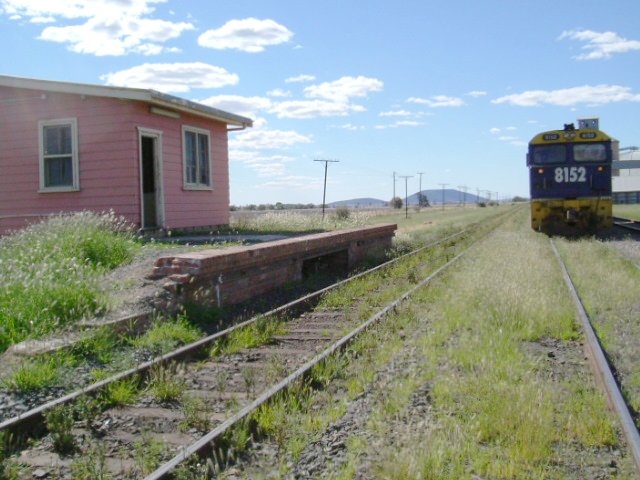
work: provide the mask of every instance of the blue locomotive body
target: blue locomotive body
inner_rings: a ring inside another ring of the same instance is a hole
[[[573,125],[569,125],[563,130],[543,132],[530,141],[527,162],[529,172],[531,203],[531,224],[533,229],[547,233],[574,234],[593,233],[611,227],[612,217],[611,186],[611,171],[612,151],[611,138],[597,129],[574,129]]]

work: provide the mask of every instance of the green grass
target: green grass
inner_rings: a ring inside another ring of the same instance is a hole
[[[166,444],[161,441],[156,439],[150,434],[143,434],[143,438],[141,441],[134,443],[134,460],[138,474],[143,477],[153,472],[160,464],[161,460],[166,454],[167,447]]]
[[[229,336],[222,338],[212,346],[210,353],[213,358],[222,354],[228,354],[235,353],[246,348],[254,348],[269,343],[274,335],[281,335],[286,333],[286,325],[282,320],[271,317],[261,317],[256,321],[245,327],[233,331]]]
[[[289,462],[345,411],[345,399],[358,398],[367,390],[373,400],[366,445],[356,436],[346,439],[348,463],[331,478],[352,478],[361,470],[360,460],[365,454],[369,467],[363,472],[375,478],[471,479],[476,478],[563,478],[582,473],[582,462],[591,462],[591,453],[620,448],[616,425],[585,364],[562,375],[553,372],[544,351],[529,348],[549,340],[576,350],[580,336],[574,317],[574,311],[546,238],[529,231],[523,211],[457,264],[451,272],[417,294],[380,325],[367,332],[347,349],[348,362],[318,369],[319,387],[299,409],[285,394],[261,410],[255,419],[262,430],[273,438],[282,453],[277,461],[281,474],[287,475]],[[406,428],[397,424],[417,387],[428,384],[429,412],[419,428]],[[420,354],[422,363],[411,362],[383,385],[377,377],[377,368],[386,369],[390,359],[412,358]],[[624,457],[617,462],[622,478],[629,469]],[[399,332],[412,333],[403,341]],[[360,294],[350,290],[346,297]],[[387,283],[394,277],[387,271]]]
[[[183,316],[179,316],[174,319],[158,319],[149,330],[146,331],[144,335],[131,339],[131,343],[135,348],[148,350],[157,355],[166,353],[178,347],[198,340],[202,335],[201,330],[193,325]]]
[[[71,354],[78,359],[90,360],[103,364],[109,363],[113,358],[116,349],[122,342],[114,330],[108,327],[102,327],[95,330],[85,332],[78,342],[74,343],[70,350]]]
[[[123,221],[112,214],[97,215],[86,211],[68,216],[56,217],[0,239],[0,353],[13,344],[28,338],[36,338],[73,323],[86,316],[91,316],[107,307],[107,299],[98,286],[98,278],[103,272],[131,260],[138,247]]]
[[[551,380],[540,357],[530,355],[523,347],[524,342],[538,342],[548,337],[568,342],[578,337],[572,306],[545,237],[528,232],[514,223],[496,234],[470,258],[464,259],[455,275],[448,276],[434,288],[422,292],[416,299],[432,320],[431,331],[419,339],[427,359],[433,363],[431,398],[434,428],[421,432],[419,438],[408,438],[400,450],[389,447],[375,468],[376,474],[385,478],[471,478],[475,475],[484,478],[561,478],[570,472],[554,461],[559,452],[574,449],[605,448],[619,444],[614,422],[607,412],[606,402],[588,376],[564,380]],[[429,445],[429,449],[420,449],[414,445]]]
[[[633,409],[640,411],[640,352],[637,347],[640,337],[640,323],[637,318],[640,307],[640,271],[633,262],[625,259],[605,242],[600,242],[593,239],[585,239],[578,241],[558,240],[558,247],[566,263],[582,299],[593,326],[605,350],[615,366],[617,375],[627,400]]]
[[[113,478],[107,466],[106,458],[106,447],[99,443],[92,446],[81,455],[75,458],[71,465],[72,476],[76,480],[110,480]]]
[[[64,369],[70,365],[70,358],[66,355],[56,355],[28,360],[6,378],[2,380],[2,385],[10,390],[28,393],[37,391],[55,386],[58,384]]]
[[[640,204],[631,204],[627,205],[613,205],[613,214],[620,217],[633,219],[640,220]]]
[[[156,400],[163,403],[177,401],[182,397],[185,387],[185,382],[181,375],[176,364],[170,364],[165,366],[161,365],[152,367],[150,372],[148,381],[149,387],[153,395]]]
[[[101,394],[99,400],[101,404],[108,406],[123,406],[132,403],[137,397],[139,393],[139,378],[129,378],[114,382],[109,384]]]
[[[47,428],[52,438],[54,450],[61,454],[69,454],[75,451],[77,447],[77,443],[76,439],[72,433],[72,429],[74,424],[73,410],[64,405],[60,405],[48,411],[46,415],[46,422]]]

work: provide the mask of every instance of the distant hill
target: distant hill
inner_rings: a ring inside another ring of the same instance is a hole
[[[374,198],[358,198],[354,199],[332,202],[327,204],[330,208],[331,207],[345,206],[354,208],[363,207],[383,207],[388,205],[388,201],[386,201]]]
[[[478,196],[469,192],[465,193],[456,189],[444,189],[444,204],[473,203],[480,201],[486,201],[486,198]],[[432,189],[430,190],[423,190],[422,194],[426,196],[431,204],[442,204],[443,200],[443,189]],[[407,203],[410,205],[418,205],[418,191],[407,198]]]
[[[486,201],[485,197],[475,195],[470,192],[465,194],[461,191],[454,189],[444,189],[444,203],[447,204],[469,203],[474,203],[478,202],[478,197],[481,202]],[[328,203],[329,207],[345,206],[353,208],[376,207],[382,207],[387,206],[388,201],[372,198],[356,198],[358,199],[345,200]],[[434,189],[430,190],[423,190],[421,193],[427,197],[431,205],[442,205],[443,193],[443,189]],[[408,205],[418,205],[418,191],[407,198]],[[404,201],[404,195],[398,195]]]

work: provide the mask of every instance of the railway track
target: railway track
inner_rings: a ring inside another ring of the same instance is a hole
[[[618,217],[613,217],[613,222],[614,226],[621,228],[627,231],[630,231],[636,233],[640,233],[640,221],[637,220]]]
[[[630,411],[617,382],[611,365],[594,330],[589,317],[565,263],[554,242],[550,239],[551,246],[561,268],[564,279],[576,309],[585,338],[585,350],[589,358],[592,369],[598,382],[606,394],[610,406],[615,413],[618,419],[626,440],[637,471],[640,472],[640,435]]]
[[[400,302],[458,260],[464,250],[501,220],[496,218],[491,224],[457,233],[342,281],[148,362],[3,422],[0,431],[23,437],[26,432],[42,432],[45,417],[49,420],[50,437],[23,450],[16,462],[26,466],[23,478],[51,474],[65,476],[84,466],[85,471],[98,468],[115,478],[145,477],[149,479],[171,478],[172,472],[185,460],[194,456],[209,457],[221,446],[223,438],[239,422],[246,420],[255,409],[308,374],[313,367],[344,347],[362,331],[381,319]],[[404,277],[395,288],[404,288],[403,294],[379,283],[360,291],[349,292],[351,308],[369,312],[374,305],[379,310],[363,322],[347,314],[348,308],[326,306],[309,311],[309,306],[342,287],[351,288],[355,279],[371,276],[377,272],[388,278]],[[78,405],[91,405],[91,399],[99,398],[105,390],[134,383],[141,392],[136,401],[125,406],[92,413],[82,426],[77,417]],[[73,439],[66,457],[55,451],[56,427],[51,424],[51,412],[67,412],[67,437]],[[254,348],[233,348],[233,337],[248,328],[270,331],[265,343]],[[294,315],[302,309],[307,313]]]

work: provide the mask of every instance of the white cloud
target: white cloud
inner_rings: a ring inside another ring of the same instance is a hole
[[[351,124],[352,123],[347,123],[345,124],[339,125],[335,125],[334,128],[336,128],[353,131],[362,130],[366,129],[365,128],[365,127],[361,125],[360,126]]]
[[[155,9],[150,6],[155,3],[162,3],[166,0],[61,0],[55,1],[33,0],[0,0],[1,9],[12,18],[29,18],[31,23],[50,23],[62,21],[68,24],[61,26],[49,26],[43,29],[38,39],[67,44],[70,51],[101,56],[116,56],[134,53],[149,55],[175,51],[175,49],[165,48],[161,44],[169,40],[179,37],[183,32],[195,28],[191,23],[147,18]],[[86,21],[78,23],[82,18]]]
[[[309,86],[304,89],[305,95],[310,98],[321,98],[337,102],[345,102],[352,97],[365,97],[371,92],[382,91],[384,83],[378,79],[362,76],[354,77],[346,76],[337,80]]]
[[[494,127],[489,130],[491,134],[497,134],[501,132],[501,129],[496,127]]]
[[[57,20],[53,17],[49,16],[40,16],[36,17],[32,17],[29,21],[29,22],[34,24],[43,23],[53,23]]]
[[[360,112],[366,109],[359,105],[345,103],[320,100],[312,100],[306,101],[287,101],[276,104],[269,111],[276,114],[278,118],[289,118],[306,119],[319,117],[336,116],[345,116],[353,112]]]
[[[291,96],[291,92],[289,91],[278,88],[277,88],[267,92],[267,95],[273,97],[277,97],[284,98],[289,97]]]
[[[484,96],[488,95],[486,91],[471,91],[466,94],[467,95],[476,98]]]
[[[187,92],[194,88],[217,88],[238,83],[239,79],[237,75],[230,73],[223,68],[199,62],[190,63],[144,64],[125,70],[106,74],[100,77],[107,85],[111,85],[144,88],[150,88],[166,92]]]
[[[254,119],[258,117],[258,112],[268,110],[272,105],[272,101],[264,97],[248,97],[233,95],[218,95],[197,101],[208,106],[237,114]]]
[[[559,106],[571,106],[579,104],[598,105],[620,102],[640,102],[640,94],[636,94],[632,93],[631,88],[614,85],[600,85],[594,86],[586,85],[584,86],[549,91],[541,90],[535,90],[504,96],[491,101],[495,104],[501,104],[506,103],[518,106],[537,106],[545,104]]]
[[[375,126],[374,128],[379,130],[392,128],[409,127],[414,127],[424,125],[424,122],[422,122],[411,120],[399,120],[394,123],[390,124],[380,124]]]
[[[245,151],[239,150],[237,151],[230,151],[229,156],[231,161],[237,161],[256,171],[259,177],[279,177],[284,175],[286,170],[286,164],[295,160],[291,157],[280,155],[276,155],[264,156],[255,151]]]
[[[221,27],[217,29],[208,30],[199,36],[198,43],[201,46],[216,49],[235,49],[251,53],[264,52],[265,46],[276,45],[289,41],[294,34],[284,26],[279,24],[273,20],[267,19],[262,20],[254,18],[247,18],[239,20],[230,20]]]
[[[312,142],[312,138],[298,133],[294,131],[287,131],[262,129],[260,130],[251,130],[240,133],[234,136],[229,142],[229,148],[235,150],[267,150],[287,148],[297,144],[304,144]]]
[[[410,103],[425,105],[432,108],[453,107],[459,107],[465,105],[464,101],[460,98],[456,97],[451,97],[443,95],[437,95],[431,97],[427,99],[418,97],[411,97],[406,101]]]
[[[379,113],[379,116],[410,116],[415,115],[411,112],[406,110],[395,110],[391,111],[388,111]]]
[[[285,79],[285,83],[297,83],[315,81],[316,77],[312,75],[301,74],[301,75],[296,76]]]
[[[640,41],[634,40],[629,40],[620,36],[614,32],[597,32],[589,30],[571,30],[562,32],[559,38],[561,40],[566,38],[581,41],[587,43],[581,48],[589,52],[573,57],[579,60],[590,60],[606,58],[610,58],[613,54],[630,52],[628,51],[640,50]]]
[[[398,121],[394,124],[397,126],[417,126],[424,125],[424,122],[421,122],[409,120],[401,120],[403,121]]]

